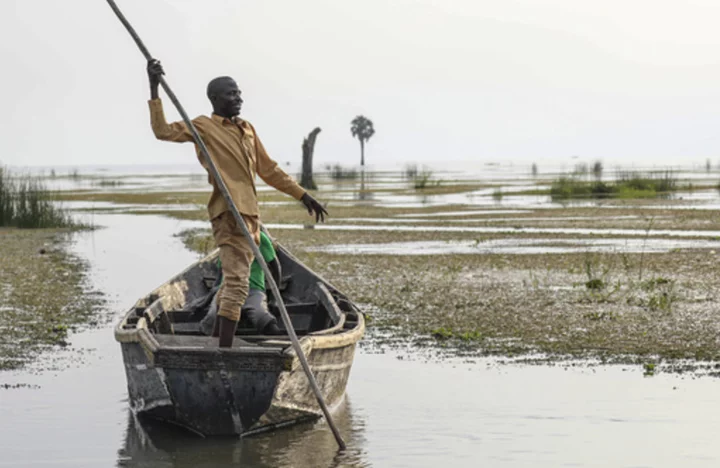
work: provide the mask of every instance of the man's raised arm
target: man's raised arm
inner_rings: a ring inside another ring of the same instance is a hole
[[[150,59],[147,65],[147,71],[149,79],[151,99],[149,103],[152,129],[157,139],[165,141],[182,142],[186,142],[193,141],[193,136],[183,121],[168,124],[164,114],[162,102],[159,98],[159,86],[160,78],[164,73],[161,63],[158,60]]]

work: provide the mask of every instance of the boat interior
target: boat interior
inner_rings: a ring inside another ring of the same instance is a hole
[[[199,323],[207,314],[218,285],[217,251],[192,266],[146,297],[140,300],[126,316],[120,327],[128,331],[140,326],[146,327],[160,346],[167,347],[217,348],[217,339],[204,334]],[[342,294],[303,265],[279,245],[277,255],[282,267],[283,277],[279,288],[294,329],[299,337],[310,335],[318,336],[338,334],[357,327],[360,313],[355,305]],[[258,335],[256,330],[241,316],[232,348],[255,346],[283,348],[291,345],[287,335]],[[279,307],[268,292],[268,310],[277,317],[278,326],[284,333],[286,329],[280,317]]]

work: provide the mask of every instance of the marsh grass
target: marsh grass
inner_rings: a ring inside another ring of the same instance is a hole
[[[599,170],[593,169],[594,180],[587,178],[588,172],[584,167],[571,174],[561,176],[552,183],[550,193],[553,200],[580,198],[619,198],[623,199],[650,198],[667,195],[679,189],[677,178],[673,171],[669,170],[656,172],[642,173],[635,171],[620,171],[616,173],[615,180],[611,182],[605,182],[599,179],[602,175],[602,166]]]
[[[331,179],[336,180],[354,180],[358,178],[358,171],[353,168],[346,168],[340,165],[335,165],[330,168],[329,173]]]
[[[413,186],[416,190],[420,190],[431,187],[438,187],[442,182],[438,179],[434,179],[433,176],[434,175],[432,171],[428,169],[424,169],[417,173],[412,180]]]
[[[418,176],[418,168],[417,164],[409,164],[405,166],[404,172],[403,174],[405,179],[413,180],[414,179]]]
[[[73,227],[74,223],[68,214],[56,205],[54,194],[48,190],[42,181],[38,178],[27,175],[15,176],[6,169],[0,167],[0,227],[35,228],[52,228]]]
[[[120,180],[110,179],[104,178],[92,184],[94,185],[102,187],[118,187],[124,185],[125,183],[124,181]]]

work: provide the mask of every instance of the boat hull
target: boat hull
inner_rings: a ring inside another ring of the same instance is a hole
[[[245,369],[201,369],[158,367],[139,342],[121,344],[131,408],[134,413],[178,425],[202,435],[241,436],[268,430],[323,416],[297,358],[288,357],[274,362],[256,362]],[[306,356],[326,402],[331,409],[341,403],[350,373],[356,345],[350,342],[343,346],[306,350]]]
[[[174,322],[181,314],[176,310],[197,299],[204,287],[203,277],[215,263],[213,255],[193,265],[136,303],[116,327],[114,335],[121,346],[131,410],[136,414],[168,422],[204,436],[243,436],[321,417],[322,413],[297,356],[286,337],[238,337],[232,348],[217,348],[217,338],[201,336],[176,334],[172,325],[181,330],[183,324]],[[300,343],[326,403],[331,410],[342,403],[357,345],[365,330],[364,316],[350,301],[286,252],[281,251],[284,271],[291,271],[297,279],[288,290],[292,294],[297,323],[313,324],[326,319],[327,324],[315,330],[307,330],[300,338]],[[316,287],[316,308],[322,314],[303,319],[301,315],[314,308],[307,304],[307,290]]]

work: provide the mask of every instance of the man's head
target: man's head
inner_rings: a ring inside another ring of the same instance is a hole
[[[240,112],[243,101],[241,97],[241,92],[238,88],[237,84],[231,77],[223,76],[211,80],[207,88],[207,95],[213,106],[214,113],[223,117],[230,118],[237,116]]]

